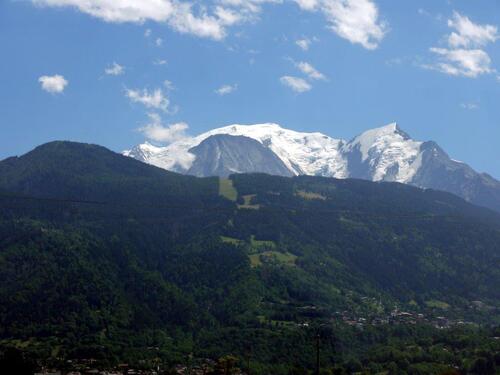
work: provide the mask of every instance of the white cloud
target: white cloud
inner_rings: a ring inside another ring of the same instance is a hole
[[[303,51],[307,51],[309,49],[311,42],[309,39],[305,38],[303,39],[296,40],[295,44],[300,47]]]
[[[283,85],[287,86],[296,92],[301,93],[309,91],[312,89],[312,86],[305,80],[301,78],[292,76],[281,76],[280,81]]]
[[[257,19],[259,14],[262,10],[262,4],[269,3],[279,4],[283,2],[283,0],[220,0],[218,1],[223,7],[216,7],[216,12],[220,18],[225,21],[226,26],[243,22],[253,21]]]
[[[233,92],[237,89],[237,84],[231,85],[225,84],[227,85],[224,85],[215,90],[215,93],[221,96],[227,95]]]
[[[309,11],[321,11],[326,18],[329,24],[329,28],[339,36],[353,43],[362,45],[364,48],[372,50],[377,48],[387,32],[388,28],[387,24],[379,19],[379,13],[378,8],[374,1],[370,0],[295,0],[302,9]]]
[[[478,47],[484,47],[490,43],[494,43],[499,37],[498,32],[496,27],[491,25],[481,25],[473,23],[469,18],[454,11],[452,18],[447,21],[449,27],[456,30],[447,36],[447,40],[448,48],[443,48],[433,47],[429,50],[438,57],[438,62],[431,64],[424,64],[422,67],[442,72],[449,75],[476,78],[481,75],[495,73],[490,56],[485,50]]]
[[[392,58],[385,61],[385,64],[388,66],[394,66],[401,65],[404,61],[405,59],[397,57],[396,58]]]
[[[39,81],[43,90],[52,94],[62,93],[65,89],[69,82],[61,75],[56,74],[52,76],[41,76],[38,81]]]
[[[160,47],[160,45],[161,47],[163,43],[163,39],[161,38],[157,38],[155,41],[156,46]]]
[[[150,92],[146,89],[140,90],[135,90],[127,89],[125,92],[126,96],[133,102],[143,104],[147,108],[152,108],[161,110],[166,112],[170,103],[168,98],[164,95],[161,89],[157,89]]]
[[[217,17],[210,15],[203,11],[202,14],[197,16],[193,14],[192,5],[187,3],[178,3],[174,17],[169,20],[169,24],[177,31],[183,33],[192,34],[201,37],[205,37],[220,40],[225,38],[226,34],[224,23]]]
[[[246,22],[253,22],[257,20],[264,4],[269,3],[279,4],[287,2],[283,0],[214,0],[205,5],[203,1],[159,0],[30,0],[38,6],[57,7],[71,7],[107,22],[120,23],[128,22],[143,23],[150,21],[166,24],[178,32],[219,40],[225,39],[229,27]],[[342,37],[354,43],[358,43],[369,49],[375,49],[381,41],[387,31],[387,25],[379,19],[379,12],[374,0],[294,0],[304,11],[321,11],[329,24],[329,28]],[[153,33],[147,28],[144,35],[148,38]]]
[[[493,43],[500,38],[497,27],[492,25],[482,25],[473,23],[468,17],[460,15],[458,12],[454,12],[452,19],[448,20],[448,26],[455,29],[456,31],[451,33],[448,38],[448,43],[450,47],[457,48],[462,47],[466,48],[473,47],[483,47],[489,43]]]
[[[318,0],[295,0],[296,2],[302,9],[310,11],[313,11],[317,9],[320,3],[320,1]]]
[[[464,109],[469,110],[475,110],[479,109],[479,104],[476,102],[464,102],[463,104],[462,102],[460,106]]]
[[[147,138],[154,141],[165,143],[171,143],[183,139],[188,138],[186,132],[189,127],[186,123],[182,122],[177,123],[173,124],[165,125],[162,122],[161,116],[156,113],[151,113],[147,115],[149,116],[150,122],[144,126],[138,129]]]
[[[431,14],[426,10],[422,8],[419,8],[418,10],[418,14],[428,16]]]
[[[441,13],[434,14],[430,12],[425,9],[421,8],[418,9],[418,14],[426,17],[431,18],[439,22],[442,21],[443,17]]]
[[[458,76],[463,76],[471,78],[475,78],[483,74],[493,73],[494,71],[491,66],[491,60],[488,54],[484,51],[480,49],[475,49],[471,50],[465,49],[455,49],[431,48],[430,51],[438,55],[441,60],[437,63],[426,67],[451,75]]]
[[[113,22],[117,23],[130,22],[142,23],[148,20],[160,22],[166,21],[173,15],[175,8],[173,1],[169,0],[32,0],[34,4],[41,6],[60,7],[73,7],[84,13],[103,20],[107,22]]]
[[[304,51],[308,51],[310,47],[313,42],[318,42],[319,40],[318,38],[314,36],[312,39],[305,37],[302,38],[295,41],[295,44]]]
[[[158,59],[153,61],[153,65],[155,65],[160,66],[165,65],[167,64],[167,60],[162,59]]]
[[[168,90],[170,91],[175,89],[175,88],[173,84],[170,80],[165,80],[163,83],[164,87]]]
[[[217,16],[209,15],[204,7],[198,7],[200,11],[196,11],[192,4],[175,0],[32,0],[33,3],[40,6],[57,7],[73,7],[84,13],[100,19],[106,22],[119,23],[131,22],[134,23],[143,23],[147,21],[152,21],[169,24],[172,28],[179,32],[193,34],[202,37],[206,37],[214,39],[222,39],[225,35],[224,24]],[[149,28],[145,33],[146,38],[151,35]]]
[[[228,26],[236,24],[241,22],[244,20],[244,16],[240,13],[231,9],[222,7],[223,6],[217,6],[215,10],[215,13],[224,25]]]
[[[295,64],[298,69],[305,74],[311,79],[316,80],[325,80],[326,78],[325,76],[313,67],[310,63],[304,62],[300,62]]]
[[[108,75],[111,75],[116,76],[124,74],[125,71],[125,67],[115,62],[112,65],[105,69],[105,73]]]

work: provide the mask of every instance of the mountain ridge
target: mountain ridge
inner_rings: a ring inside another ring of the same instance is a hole
[[[357,178],[376,181],[398,182],[424,188],[432,188],[453,193],[471,202],[500,211],[500,182],[489,175],[477,172],[465,163],[454,160],[435,142],[414,140],[395,122],[384,126],[368,130],[348,141],[334,138],[318,132],[308,133],[286,129],[275,123],[248,125],[236,124],[214,129],[192,138],[186,138],[163,147],[145,143],[123,152],[123,154],[155,166],[180,173],[189,174],[189,169],[197,158],[189,150],[211,137],[217,135],[243,136],[254,139],[273,152],[285,165],[293,175],[308,175],[341,178]],[[241,172],[266,172],[263,170],[250,170],[243,168],[235,168]],[[272,173],[280,175],[287,175],[283,173]]]
[[[401,345],[413,351],[415,328],[423,331],[429,339],[445,331],[432,325],[441,324],[460,330],[481,325],[498,324],[500,317],[499,271],[500,251],[500,214],[471,204],[453,194],[396,183],[308,176],[285,177],[259,173],[230,175],[229,179],[201,178],[169,172],[96,146],[67,142],[52,142],[27,154],[0,162],[0,352],[3,345],[17,345],[34,358],[64,366],[94,357],[104,369],[124,362],[141,368],[146,362],[157,368],[157,358],[173,367],[188,357],[216,359],[228,353],[244,358],[252,347],[255,374],[289,375],[292,367],[298,360],[303,368],[314,368],[314,339],[322,326],[322,353],[335,353],[335,358],[322,357],[324,366],[342,364],[373,349],[374,339],[386,348],[392,331],[397,339],[408,337]],[[371,373],[377,373],[388,364],[385,358],[364,363]],[[393,320],[393,312],[406,311],[413,321]],[[412,373],[443,373],[438,370]],[[425,349],[429,341],[419,339]],[[463,344],[463,334],[457,342]]]

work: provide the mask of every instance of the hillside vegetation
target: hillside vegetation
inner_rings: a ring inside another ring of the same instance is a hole
[[[232,353],[244,368],[249,355],[253,374],[304,374],[314,368],[315,335],[320,334],[323,367],[338,372],[436,374],[459,370],[479,373],[500,366],[498,325],[500,320],[500,215],[474,206],[451,194],[398,184],[313,177],[279,177],[260,174],[234,175],[228,180],[189,177],[167,172],[93,145],[59,142],[43,145],[25,156],[0,161],[0,340],[3,348],[16,348],[35,360],[60,365],[68,359],[95,359],[104,367],[125,361],[147,368],[160,361],[165,367],[186,362],[186,358],[218,358]]]

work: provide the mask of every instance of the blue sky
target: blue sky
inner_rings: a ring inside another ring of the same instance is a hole
[[[163,142],[185,133],[195,135],[209,129],[234,123],[246,124],[272,122],[300,131],[319,131],[334,137],[350,139],[362,131],[395,121],[415,139],[436,141],[453,157],[500,179],[500,3],[496,0],[220,0],[191,2],[172,0],[5,0],[0,2],[0,158],[23,153],[44,142],[60,139],[97,143],[119,152],[149,138]]]

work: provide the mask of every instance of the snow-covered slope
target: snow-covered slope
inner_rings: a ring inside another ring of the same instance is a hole
[[[420,167],[421,159],[421,153],[420,148],[423,142],[415,141],[400,129],[395,122],[386,126],[367,131],[356,137],[342,148],[342,155],[349,160],[349,176],[353,177],[369,179],[375,181],[392,181],[404,183],[411,182]]]
[[[276,124],[268,123],[253,125],[232,125],[211,130],[195,137],[183,139],[164,147],[158,147],[144,142],[123,154],[171,171],[200,175],[204,173],[226,174],[231,170],[242,172],[264,172],[285,175],[313,175],[340,178],[357,178],[375,181],[385,181],[411,184],[419,187],[443,190],[456,194],[472,202],[500,210],[500,182],[487,175],[478,173],[464,163],[453,160],[434,142],[421,142],[412,139],[394,123],[366,131],[348,142],[319,133],[306,133],[285,129]],[[204,142],[217,135],[241,136],[253,139],[275,154],[283,163],[285,170],[274,161],[271,170],[261,160],[273,160],[249,142],[227,140],[223,143],[214,141]],[[250,160],[247,154],[259,155],[259,160]],[[204,141],[203,153],[194,151]],[[229,149],[238,146],[238,151]]]
[[[303,133],[285,129],[276,124],[268,123],[253,125],[232,125],[211,130],[196,137],[178,141],[165,147],[158,147],[152,152],[154,146],[147,143],[137,146],[130,150],[124,152],[125,155],[133,157],[156,166],[181,173],[189,170],[196,157],[188,151],[206,139],[214,135],[224,134],[236,136],[244,136],[256,140],[274,152],[285,164],[293,174],[323,175],[332,177],[343,178],[348,177],[347,168],[345,161],[340,154],[340,149],[343,145],[343,141],[332,138],[320,133]]]
[[[386,126],[366,131],[349,142],[339,139],[332,138],[321,133],[306,133],[285,129],[276,124],[267,123],[254,125],[232,125],[211,130],[196,137],[181,140],[164,147],[157,147],[145,142],[124,153],[124,154],[165,169],[183,173],[189,170],[195,160],[195,156],[188,151],[211,136],[223,134],[235,136],[244,136],[256,140],[276,154],[294,175],[302,174],[341,178],[353,177],[370,179],[376,181],[384,180],[406,183],[411,181],[419,167],[421,142],[414,141],[394,123]]]

